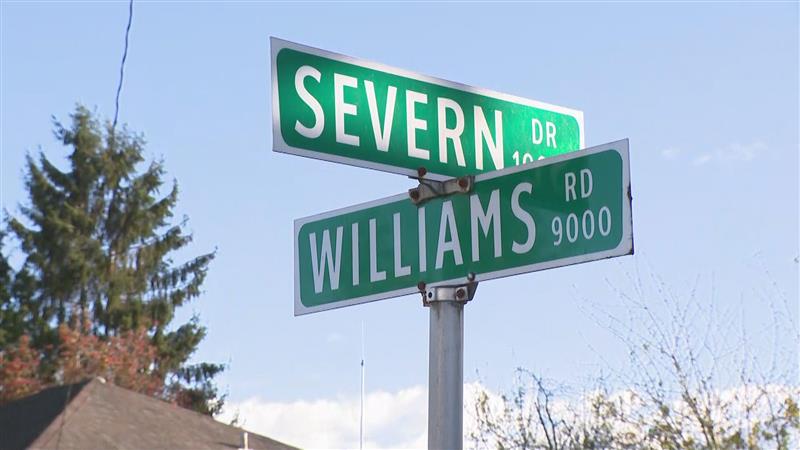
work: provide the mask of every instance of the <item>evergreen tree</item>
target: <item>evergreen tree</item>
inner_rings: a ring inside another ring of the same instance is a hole
[[[18,321],[14,320],[16,315],[14,310],[11,306],[13,271],[4,254],[0,251],[0,345],[0,349],[4,348],[8,342],[15,341],[19,336],[21,331],[19,327]],[[2,251],[5,236],[4,231],[0,228],[0,249]]]
[[[4,260],[0,260],[0,306],[0,342],[4,347],[24,335],[42,352],[41,377],[48,383],[58,382],[63,373],[58,357],[59,327],[66,326],[107,340],[145,330],[156,351],[150,370],[163,380],[163,396],[205,413],[215,413],[221,406],[211,379],[224,368],[215,364],[187,365],[187,361],[205,335],[205,328],[199,325],[197,317],[177,327],[172,325],[175,309],[197,297],[214,253],[204,254],[179,264],[173,262],[170,254],[187,246],[193,238],[183,230],[187,219],[173,221],[173,212],[178,196],[178,185],[174,181],[165,196],[160,197],[164,172],[162,161],[154,161],[143,167],[144,140],[141,135],[102,124],[85,107],[77,106],[69,128],[55,121],[55,137],[70,149],[68,171],[62,171],[43,154],[27,158],[25,183],[30,202],[19,207],[24,218],[9,218],[9,233],[18,240],[25,258],[22,266],[12,277],[10,268],[4,272]]]

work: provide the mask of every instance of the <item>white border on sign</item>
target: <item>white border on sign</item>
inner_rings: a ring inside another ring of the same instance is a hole
[[[613,249],[547,261],[476,275],[475,281],[483,281],[515,275],[625,255],[633,253],[634,247],[632,228],[632,220],[630,186],[629,139],[618,141],[544,159],[527,164],[482,174],[475,176],[475,183],[576,158],[611,150],[616,151],[620,156],[623,164],[622,177],[622,224],[623,228],[621,240],[617,247]],[[311,307],[303,305],[300,298],[299,262],[299,249],[298,236],[301,227],[308,223],[405,199],[409,201],[408,194],[399,194],[393,196],[294,220],[294,274],[295,280],[294,315],[297,316],[400,296],[419,292],[415,286]],[[466,277],[445,280],[428,284],[428,288],[439,286],[466,283]]]
[[[584,120],[582,111],[485,89],[438,78],[424,75],[374,62],[360,59],[284,40],[270,36],[271,58],[272,93],[272,117],[273,151],[344,164],[404,175],[417,176],[417,169],[411,169],[309,150],[291,146],[286,143],[281,133],[278,83],[277,76],[277,56],[280,50],[287,48],[334,60],[366,68],[433,84],[541,109],[574,117],[578,123],[579,129],[579,148],[585,148]],[[435,180],[444,180],[452,177],[440,174],[430,173],[426,177]]]

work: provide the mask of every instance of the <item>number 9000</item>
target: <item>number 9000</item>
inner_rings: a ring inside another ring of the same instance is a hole
[[[553,245],[557,246],[561,245],[565,238],[570,243],[574,243],[581,237],[585,240],[591,240],[597,233],[604,237],[609,235],[611,231],[611,214],[608,207],[602,206],[595,217],[594,211],[588,210],[584,211],[579,218],[578,214],[572,213],[568,214],[564,220],[561,216],[555,216],[552,221],[551,227],[554,237]]]

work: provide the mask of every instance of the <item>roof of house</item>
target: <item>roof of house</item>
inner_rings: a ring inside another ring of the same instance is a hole
[[[243,430],[217,421],[210,417],[172,404],[165,401],[116,386],[98,379],[92,379],[80,383],[50,388],[33,395],[0,406],[0,449],[121,449],[221,449],[228,450],[244,448]],[[269,438],[248,432],[248,449],[281,450],[296,448]]]

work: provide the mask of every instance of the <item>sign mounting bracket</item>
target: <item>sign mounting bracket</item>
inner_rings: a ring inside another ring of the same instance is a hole
[[[423,178],[427,172],[425,168],[420,168],[418,171],[419,176],[409,178],[417,180],[420,184],[415,188],[409,189],[408,193],[411,200],[415,205],[419,205],[431,199],[458,193],[468,193],[472,191],[475,179],[474,175],[464,176],[443,181],[437,181]]]
[[[427,290],[426,283],[421,282],[417,285],[422,298],[423,307],[428,307],[435,302],[456,302],[465,304],[473,299],[479,284],[475,279],[475,273],[470,273],[467,278],[467,282],[463,284],[440,286],[433,287]]]

